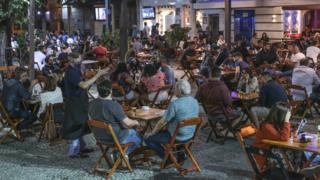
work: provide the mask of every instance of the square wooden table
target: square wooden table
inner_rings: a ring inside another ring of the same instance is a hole
[[[146,131],[147,131],[149,127],[152,129],[151,124],[152,121],[157,120],[162,118],[165,111],[166,110],[154,108],[151,108],[147,111],[146,111],[142,109],[136,109],[135,112],[133,112],[134,110],[127,111],[127,114],[129,118],[134,119],[140,121],[144,121],[146,124],[141,133],[144,135]]]
[[[266,139],[262,140],[263,143],[268,144],[281,149],[287,149],[304,152],[311,152],[312,154],[305,164],[304,167],[309,167],[314,159],[319,155],[320,155],[320,144],[317,139],[318,138],[314,138],[310,141],[312,142],[305,143],[299,142],[298,139],[291,139],[287,141],[280,141],[270,140]],[[282,154],[291,171],[295,170],[294,169],[287,155],[283,150],[281,153],[283,153]],[[316,137],[316,135],[314,134],[309,134],[311,135]]]

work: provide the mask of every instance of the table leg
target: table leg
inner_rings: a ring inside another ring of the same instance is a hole
[[[294,168],[291,162],[290,161],[288,156],[285,151],[281,149],[282,150],[280,150],[283,157],[285,161],[288,166],[289,171],[294,172]]]

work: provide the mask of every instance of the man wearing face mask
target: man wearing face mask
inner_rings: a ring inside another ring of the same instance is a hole
[[[6,81],[3,89],[2,98],[1,100],[4,106],[9,114],[12,118],[21,118],[24,120],[18,125],[18,129],[27,129],[29,125],[31,125],[34,121],[38,120],[37,119],[36,115],[31,112],[32,111],[24,110],[21,105],[23,100],[28,99],[30,99],[31,95],[31,94],[23,85],[26,81],[30,82],[28,78],[28,75],[26,70],[22,68],[17,68],[15,71],[15,78],[10,79]],[[36,80],[31,83],[31,87],[38,82]]]
[[[272,50],[270,44],[264,42],[263,45],[263,47],[261,51],[259,51],[256,57],[256,66],[258,67],[264,64],[271,64],[275,63],[278,59],[276,52],[277,51]]]
[[[68,58],[70,63],[66,70],[65,75],[65,90],[66,94],[65,109],[65,114],[62,131],[63,137],[68,140],[70,140],[69,149],[69,158],[89,157],[85,154],[94,151],[85,147],[85,143],[82,139],[82,137],[90,132],[87,124],[88,116],[88,100],[87,89],[100,77],[106,74],[110,70],[107,68],[103,70],[99,70],[95,76],[85,82],[82,77],[81,66],[81,59],[78,53],[73,52],[69,54]]]

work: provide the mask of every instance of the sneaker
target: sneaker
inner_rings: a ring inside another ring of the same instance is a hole
[[[318,165],[316,166],[310,167],[302,169],[300,172],[302,174],[306,176],[306,177],[310,177],[315,174],[320,173],[320,165]]]

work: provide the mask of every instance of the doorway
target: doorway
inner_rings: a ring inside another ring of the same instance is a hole
[[[209,31],[211,36],[213,40],[217,40],[219,37],[219,14],[210,14],[209,17]]]

